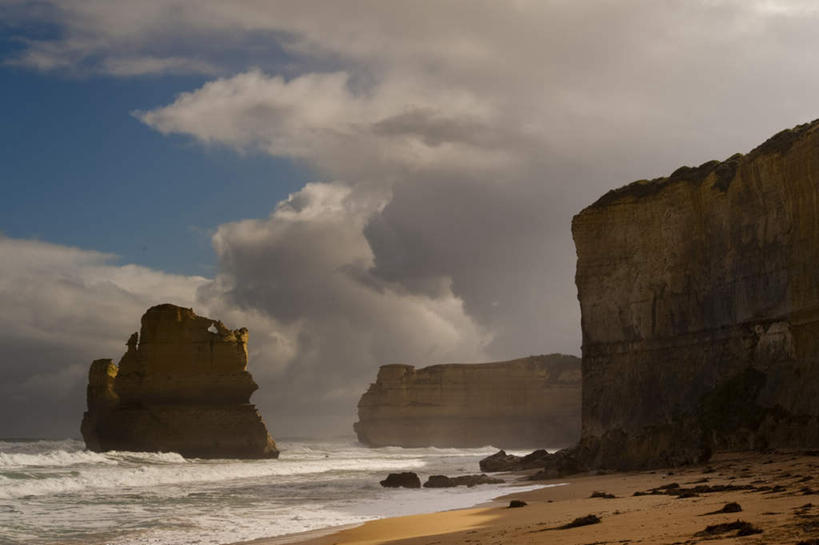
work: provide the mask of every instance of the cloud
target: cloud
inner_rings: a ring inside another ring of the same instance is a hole
[[[9,310],[0,317],[0,394],[4,413],[21,416],[0,421],[1,436],[50,435],[76,435],[84,405],[88,366],[93,359],[109,357],[117,361],[131,332],[138,330],[140,316],[151,305],[167,302],[193,308],[198,314],[220,319],[231,327],[250,327],[249,368],[261,389],[252,399],[261,409],[273,435],[302,436],[350,435],[357,399],[383,362],[468,361],[482,360],[489,336],[466,314],[461,301],[446,289],[432,297],[407,293],[400,284],[373,279],[368,272],[374,260],[362,230],[366,220],[384,201],[358,199],[351,188],[342,184],[312,183],[279,204],[268,219],[243,221],[220,226],[213,239],[219,262],[219,274],[213,279],[168,274],[135,265],[117,265],[113,255],[30,240],[0,237],[0,306]]]
[[[349,431],[353,404],[380,362],[399,361],[419,364],[579,350],[579,313],[573,281],[575,256],[570,234],[570,216],[612,187],[748,149],[780,129],[815,117],[819,78],[815,65],[817,12],[810,2],[735,1],[517,2],[444,1],[422,10],[414,3],[200,1],[83,2],[68,0],[35,13],[14,8],[10,25],[35,19],[55,23],[62,30],[53,37],[30,40],[11,62],[38,69],[129,75],[191,70],[216,75],[214,80],[134,115],[161,134],[183,134],[204,145],[293,158],[313,172],[316,181],[277,205],[269,218],[222,225],[212,239],[220,265],[214,280],[198,284],[197,304],[228,324],[249,326],[262,390],[256,397],[273,431],[318,430],[325,421]]]
[[[408,293],[402,285],[370,277],[374,257],[362,230],[369,216],[383,204],[375,200],[359,198],[352,187],[336,183],[312,183],[280,204],[269,218],[222,225],[214,237],[220,271],[214,282],[200,288],[200,301],[215,314],[249,325],[252,371],[262,388],[254,400],[263,410],[272,433],[285,435],[350,434],[357,399],[372,379],[379,364],[391,362],[472,361],[484,359],[488,336],[464,311],[462,302],[446,288],[432,296]]]
[[[3,419],[0,434],[4,436],[26,436],[30,434],[61,436],[67,434],[78,435],[79,423],[84,406],[88,367],[93,359],[108,357],[117,360],[122,355],[128,335],[139,328],[139,317],[150,305],[170,301],[183,306],[193,306],[197,288],[207,282],[204,278],[173,275],[133,265],[117,265],[112,255],[42,242],[0,237],[0,306],[5,310],[0,316],[0,361],[0,397],[3,401],[3,414],[16,417]]]
[[[512,134],[505,138],[491,105],[465,90],[442,90],[432,93],[410,82],[391,81],[364,94],[354,93],[350,87],[350,75],[346,73],[307,74],[288,80],[280,76],[267,76],[257,69],[231,77],[212,81],[195,91],[181,94],[169,106],[133,113],[143,122],[165,134],[178,133],[190,135],[205,143],[217,143],[241,151],[260,150],[276,156],[285,156],[305,160],[325,174],[350,181],[389,176],[396,169],[444,168],[471,171],[508,167],[515,156],[513,145],[521,138]]]

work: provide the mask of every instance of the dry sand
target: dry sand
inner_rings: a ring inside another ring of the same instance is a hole
[[[572,477],[551,482],[569,482],[566,486],[548,488],[502,497],[493,506],[379,520],[326,535],[291,536],[286,541],[309,545],[372,545],[385,543],[411,545],[512,545],[541,544],[558,545],[647,544],[690,544],[704,542],[724,544],[795,544],[805,541],[811,545],[819,544],[819,457],[810,453],[741,454],[726,453],[716,456],[708,465],[674,470]],[[725,485],[746,486],[751,488],[725,491],[701,491],[688,497],[660,493],[638,496],[633,494],[675,483],[684,488]],[[701,535],[707,526],[738,521],[746,521],[763,532],[739,537],[736,530]],[[573,520],[591,514],[598,516],[602,522],[577,528],[558,529]],[[741,513],[707,514],[722,508],[729,502],[740,503]],[[527,501],[526,507],[512,509],[505,507],[512,498]],[[254,540],[255,545],[282,544],[282,539]],[[614,495],[611,499],[589,497],[596,491]]]

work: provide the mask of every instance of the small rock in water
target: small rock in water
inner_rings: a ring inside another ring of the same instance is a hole
[[[380,481],[381,487],[399,488],[397,487],[412,488],[421,488],[421,483],[417,474],[413,472],[403,472],[401,473],[390,473],[385,480]]]
[[[518,508],[526,506],[528,504],[524,501],[520,500],[511,500],[509,504],[508,508]]]

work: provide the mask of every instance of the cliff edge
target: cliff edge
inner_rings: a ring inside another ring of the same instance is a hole
[[[707,459],[713,450],[819,446],[819,120],[779,133],[749,153],[678,170],[667,178],[638,182],[610,192],[573,218],[572,229],[577,252],[576,282],[582,317],[583,359],[582,439],[578,452],[591,467],[634,468],[680,464]]]
[[[229,330],[221,322],[196,315],[192,310],[169,304],[150,307],[142,317],[140,331],[129,338],[126,352],[116,366],[111,359],[96,360],[91,364],[87,394],[88,411],[84,414],[81,429],[87,448],[96,451],[114,450],[137,451],[175,451],[187,457],[216,458],[273,458],[278,456],[278,451],[255,407],[249,403],[250,396],[258,387],[247,370],[247,329]]]
[[[354,425],[359,441],[370,446],[435,447],[477,447],[491,444],[508,448],[543,446],[558,448],[575,443],[579,437],[580,419],[580,359],[573,356],[554,354],[543,356],[534,356],[510,361],[479,364],[444,364],[417,369],[410,365],[397,364],[381,366],[376,381],[361,398],[358,405],[359,422]]]

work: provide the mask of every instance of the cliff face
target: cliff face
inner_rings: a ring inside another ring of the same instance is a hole
[[[276,457],[278,452],[254,406],[249,403],[250,394],[258,388],[247,370],[247,329],[229,330],[221,322],[198,316],[189,309],[167,304],[150,308],[142,317],[140,334],[134,333],[127,342],[127,351],[117,367],[111,360],[95,360],[89,370],[88,409],[84,416],[81,430],[87,446],[90,450],[173,451],[189,457],[224,458],[257,458]]]
[[[713,161],[696,168],[682,167],[668,178],[637,182],[609,193],[574,217],[572,228],[578,256],[576,279],[582,316],[583,352],[583,407],[581,448],[594,465],[624,468],[683,463],[707,457],[713,449],[819,446],[819,121],[782,132],[745,156],[736,155],[721,163]]]
[[[359,421],[354,426],[360,442],[371,446],[436,447],[477,447],[491,444],[508,448],[537,446],[560,447],[572,444],[579,436],[580,412],[580,361],[577,357],[554,354],[486,364],[446,364],[417,369],[409,365],[386,365],[381,367],[376,380],[362,397],[358,405]]]

